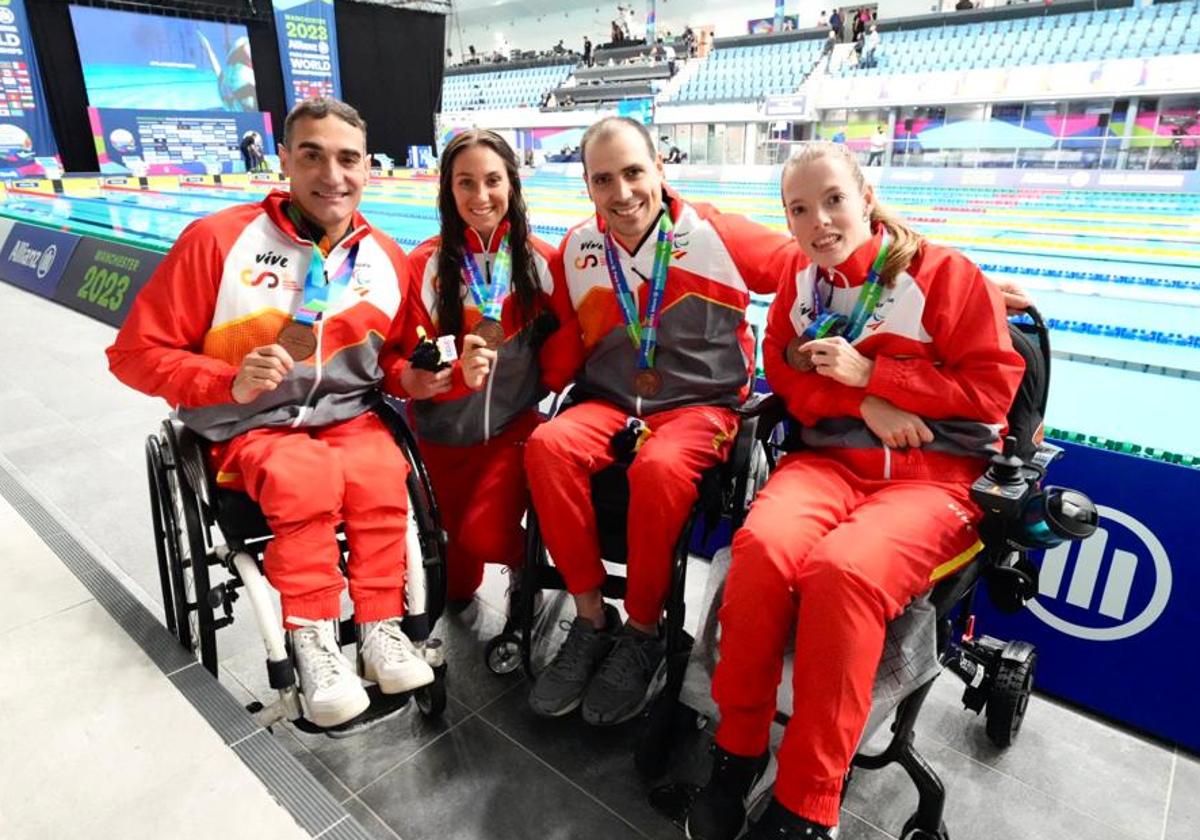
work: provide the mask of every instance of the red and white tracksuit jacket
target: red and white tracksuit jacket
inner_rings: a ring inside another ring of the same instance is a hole
[[[434,486],[443,525],[448,535],[448,597],[453,600],[469,599],[481,583],[485,562],[519,566],[524,556],[524,533],[521,523],[529,500],[523,461],[525,441],[541,421],[535,406],[546,392],[562,390],[581,364],[583,354],[578,323],[571,307],[557,250],[532,235],[528,243],[540,291],[533,312],[522,313],[513,294],[503,303],[501,320],[506,336],[489,377],[479,391],[471,391],[463,381],[460,363],[454,365],[451,391],[434,398],[410,403],[422,455]],[[413,293],[409,296],[411,340],[416,341],[415,324],[422,325],[430,337],[438,335],[437,307],[439,236],[420,244],[409,256]],[[504,222],[485,245],[473,229],[467,229],[467,244],[484,277],[488,279],[495,253],[509,226]],[[483,318],[469,288],[456,276],[463,300],[463,329],[456,337],[460,353],[463,337]]]
[[[870,712],[873,679],[882,653],[886,624],[938,578],[964,564],[977,551],[979,512],[969,497],[969,485],[984,469],[983,457],[996,449],[1023,371],[1023,360],[1012,348],[1000,295],[973,264],[956,251],[926,243],[885,296],[853,346],[875,363],[867,387],[846,386],[816,372],[797,372],[785,362],[785,348],[813,319],[815,293],[829,309],[849,315],[880,244],[880,232],[820,282],[816,266],[800,266],[783,284],[770,309],[763,349],[767,380],[802,426],[807,449],[784,458],[754,503],[745,525],[734,538],[732,564],[720,613],[722,637],[713,690],[722,717],[716,742],[735,755],[759,755],[766,749],[785,648],[795,627],[794,711],[780,750],[776,796],[787,809],[827,826],[837,823],[842,782]],[[862,420],[861,403],[870,394],[923,418],[935,440],[917,449],[892,449],[883,445]]]
[[[328,251],[326,273],[333,275],[356,243],[359,249],[349,285],[315,325],[318,349],[310,359],[299,361],[279,387],[242,406],[233,402],[231,388],[242,360],[252,349],[271,344],[301,304],[313,246],[301,237],[286,212],[287,193],[275,191],[258,204],[232,207],[189,225],[138,296],[113,345],[107,350],[111,372],[131,387],[168,400],[188,427],[213,442],[211,457],[219,485],[246,491],[262,508],[275,536],[264,557],[266,575],[282,595],[284,617],[337,618],[344,580],[339,572],[335,528],[343,520],[350,545],[350,588],[359,622],[401,615],[407,519],[406,461],[374,413],[382,381],[396,382],[405,363],[400,350],[408,275],[407,259],[397,245],[355,213],[350,233]]]
[[[670,563],[676,539],[697,496],[696,480],[703,470],[723,459],[735,438],[738,424],[733,409],[745,398],[754,362],[754,343],[744,317],[752,292],[773,293],[795,246],[786,238],[738,216],[721,214],[707,205],[692,205],[665,189],[664,204],[674,223],[674,245],[662,305],[654,370],[662,376],[662,390],[652,398],[637,397],[633,389],[638,354],[628,336],[605,263],[603,221],[592,218],[569,231],[561,246],[568,291],[581,327],[586,358],[575,387],[589,399],[533,432],[525,451],[532,496],[547,547],[572,594],[596,589],[604,579],[589,477],[614,462],[609,440],[631,415],[643,417],[652,431],[629,467],[628,582],[625,606],[633,620],[652,625],[658,620],[669,585]],[[644,320],[656,241],[655,226],[633,254],[617,243],[617,255]]]

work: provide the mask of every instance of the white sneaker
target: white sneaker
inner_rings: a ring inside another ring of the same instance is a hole
[[[300,627],[289,632],[293,653],[300,681],[301,700],[306,718],[319,727],[332,727],[347,722],[365,711],[369,705],[369,697],[351,663],[342,653],[337,644],[334,620],[312,620],[289,617],[288,622]]]
[[[413,690],[432,683],[435,677],[432,669],[401,630],[401,619],[396,617],[374,622],[367,622],[359,625],[359,636],[362,641],[360,649],[363,665],[363,678],[377,683],[383,694],[394,694]]]

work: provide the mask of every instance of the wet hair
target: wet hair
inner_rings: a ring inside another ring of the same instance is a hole
[[[882,204],[876,196],[870,211],[870,222],[872,230],[877,222],[887,228],[892,240],[888,255],[880,274],[881,279],[889,288],[893,285],[896,277],[906,270],[926,240],[897,215]],[[861,194],[865,195],[867,186],[865,177],[852,151],[842,144],[825,141],[816,141],[806,144],[788,159],[783,168],[781,176],[781,184],[794,169],[819,159],[830,157],[842,160],[846,165],[857,185]]]
[[[441,241],[437,260],[436,307],[439,334],[456,336],[463,328],[462,275],[462,258],[468,251],[466,236],[467,224],[459,215],[453,192],[453,172],[455,159],[467,149],[483,146],[496,153],[503,162],[509,185],[509,198],[507,215],[512,262],[511,288],[522,323],[528,323],[536,313],[540,284],[536,276],[535,264],[529,244],[529,227],[526,208],[521,189],[517,157],[507,142],[498,133],[485,129],[471,129],[454,137],[443,150],[440,164],[438,202]]]
[[[625,126],[634,129],[644,142],[649,156],[652,161],[657,158],[657,152],[651,133],[644,124],[631,118],[622,116],[611,116],[603,118],[590,126],[585,132],[580,142],[580,153],[585,172],[587,171],[586,150],[590,143],[607,138],[616,132],[620,127]]]
[[[333,116],[358,129],[362,132],[364,140],[364,150],[366,146],[367,124],[356,109],[344,102],[331,98],[311,98],[297,103],[287,115],[284,122],[283,147],[290,149],[293,125],[300,119],[309,118],[318,120]]]

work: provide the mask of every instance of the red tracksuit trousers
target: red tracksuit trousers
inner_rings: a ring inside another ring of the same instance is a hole
[[[349,547],[348,567],[350,593],[358,623],[402,615],[407,521],[407,462],[383,422],[371,411],[348,421],[320,428],[300,429],[273,427],[256,429],[214,447],[212,455],[221,487],[244,491],[261,507],[275,537],[265,549],[264,568],[269,582],[280,592],[285,626],[289,617],[316,619],[338,618],[345,579],[340,571],[336,527],[342,522]]]
[[[690,406],[656,413],[643,419],[652,431],[628,469],[630,500],[627,536],[628,554],[626,612],[638,623],[653,624],[659,620],[669,587],[672,556],[678,536],[698,495],[696,481],[703,470],[724,460],[736,436],[738,421],[733,410],[714,406]],[[588,401],[572,408],[537,429],[527,442],[525,462],[531,493],[545,544],[572,595],[600,588],[606,575],[600,554],[596,519],[590,492],[590,476],[615,462],[609,445],[613,434],[625,425],[627,413],[604,401]]]
[[[501,564],[513,568],[521,566],[524,554],[524,531],[521,521],[528,505],[528,492],[523,461],[525,442],[541,421],[537,413],[532,411],[516,419],[499,435],[475,446],[453,447],[421,441],[420,449],[434,489],[443,526],[448,536],[448,599],[460,601],[470,599],[481,584],[486,563]]]
[[[824,825],[837,824],[842,783],[870,713],[874,680],[883,650],[886,623],[900,614],[910,600],[929,589],[934,570],[975,546],[980,512],[970,500],[966,482],[863,479],[835,460],[810,451],[785,457],[755,501],[746,522],[733,541],[732,562],[719,615],[721,627],[720,654],[712,690],[722,718],[715,739],[722,748],[736,755],[755,756],[767,750],[787,641],[795,631],[793,678],[794,710],[777,755],[778,775],[774,795],[786,809]]]

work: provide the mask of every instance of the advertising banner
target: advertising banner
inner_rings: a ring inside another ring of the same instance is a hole
[[[1195,526],[1180,506],[1200,497],[1200,470],[1063,442],[1066,456],[1052,466],[1048,478],[1055,484],[1082,490],[1099,506],[1100,527],[1090,539],[1053,548],[1041,560],[1038,594],[1019,614],[997,613],[985,597],[976,600],[980,631],[1005,640],[1023,640],[1035,644],[1039,658],[1035,682],[1039,689],[1195,750],[1200,750],[1200,727],[1196,724],[1195,707],[1200,691],[1200,670],[1195,669],[1191,643],[1200,636],[1200,567],[1194,561]]]
[[[949,188],[971,187],[1024,188],[1052,188],[1056,189],[1146,192],[1183,192],[1194,193],[1200,191],[1200,172],[1165,171],[1060,169],[1008,169],[918,168],[892,167],[883,170],[879,182],[885,185],[902,185],[913,184]]]
[[[275,21],[284,79],[286,101],[289,110],[300,100],[317,97],[341,97],[337,39],[333,0],[274,0]]]
[[[162,254],[86,237],[81,239],[63,273],[54,296],[56,301],[95,319],[117,327],[121,326],[135,297],[163,258]]]
[[[79,240],[77,235],[17,222],[12,228],[0,252],[0,278],[12,284],[46,298],[53,297],[58,283]]]
[[[246,171],[241,144],[248,134],[253,135],[256,144],[262,149],[274,150],[274,141],[270,114],[263,112],[198,112],[89,108],[88,113],[95,142],[101,173],[146,175],[225,174]]]
[[[828,77],[822,80],[817,95],[817,108],[867,107],[890,105],[944,104],[950,102],[1009,101],[1045,99],[1062,96],[1120,97],[1194,91],[1196,78],[1200,77],[1200,54],[1098,60],[1041,65],[935,71],[913,74],[898,73],[881,76]]]
[[[0,178],[30,177],[45,174],[45,165],[38,157],[59,160],[55,138],[47,114],[45,97],[23,0],[0,0]]]
[[[98,108],[167,109],[178,111],[257,111],[256,85],[247,31],[242,24],[157,15],[72,5],[70,11],[90,106]]]

